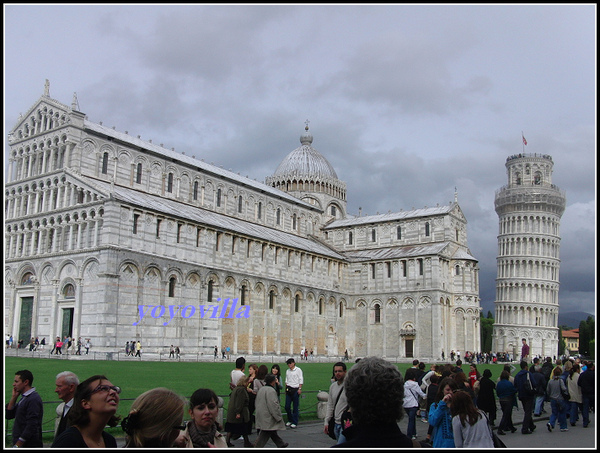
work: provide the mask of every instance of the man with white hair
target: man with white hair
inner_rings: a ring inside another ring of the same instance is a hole
[[[79,385],[79,379],[73,372],[67,371],[57,374],[55,384],[56,386],[55,391],[63,402],[57,407],[56,411],[57,417],[55,421],[55,438],[68,428],[67,415],[73,404],[74,395],[78,385]]]

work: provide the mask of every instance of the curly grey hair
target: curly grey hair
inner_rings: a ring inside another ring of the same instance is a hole
[[[393,364],[377,357],[368,357],[362,359],[352,367],[345,378],[344,385],[348,403],[351,409],[352,417],[356,423],[373,424],[388,423],[393,420],[400,420],[403,414],[402,405],[404,397],[404,380],[398,368]]]

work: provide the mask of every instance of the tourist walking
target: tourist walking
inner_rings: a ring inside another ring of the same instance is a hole
[[[416,422],[417,411],[419,410],[420,398],[426,399],[426,394],[421,389],[418,383],[416,382],[417,372],[416,368],[409,368],[405,375],[406,380],[404,384],[404,396],[403,407],[408,417],[408,426],[406,435],[412,439],[417,439]]]
[[[454,438],[455,448],[494,448],[491,430],[484,412],[476,408],[471,397],[467,392],[459,390],[453,393],[450,408]]]
[[[479,381],[479,393],[477,397],[476,404],[477,407],[485,412],[488,416],[491,426],[495,425],[496,414],[497,410],[495,392],[496,384],[491,379],[492,374],[489,369],[485,369],[481,378]]]
[[[561,367],[556,367],[553,371],[552,380],[549,381],[547,385],[547,393],[550,399],[552,411],[549,422],[547,424],[548,431],[552,432],[558,419],[561,432],[565,432],[568,431],[566,414],[567,414],[567,402],[564,398],[564,395],[567,391],[566,385],[564,381],[561,377],[562,371]]]
[[[570,406],[568,411],[569,415],[569,421],[571,426],[576,426],[576,424],[579,419],[579,413],[582,407],[582,396],[581,389],[578,385],[578,380],[580,376],[580,364],[575,363],[567,380],[567,387],[570,398],[568,402],[569,406]]]
[[[497,432],[498,435],[504,435],[507,431],[511,431],[513,434],[517,429],[513,426],[512,415],[513,407],[516,406],[516,399],[517,389],[510,380],[510,375],[507,370],[503,370],[500,376],[500,380],[496,386],[496,390],[502,413],[502,417]]]
[[[328,402],[326,415],[324,419],[324,433],[329,435],[333,434],[338,444],[346,441],[345,437],[342,432],[343,427],[341,419],[344,411],[347,407],[347,401],[344,389],[344,382],[347,368],[344,362],[337,362],[333,367],[334,382],[330,385]],[[333,419],[334,433],[329,432],[331,419]]]
[[[252,447],[253,445],[250,441],[248,436],[249,432],[249,428],[250,416],[248,407],[249,403],[249,394],[247,389],[248,381],[248,377],[244,375],[238,381],[230,396],[225,427],[225,431],[227,431],[226,442],[228,447],[233,447],[231,440],[232,436],[242,436],[244,440],[244,447]]]
[[[254,446],[256,448],[263,448],[270,438],[278,448],[284,448],[289,445],[278,435],[277,431],[286,429],[282,414],[279,400],[274,385],[276,381],[276,377],[271,374],[267,374],[264,380],[266,384],[258,390],[256,397],[256,428],[259,434]]]
[[[521,371],[515,375],[514,384],[518,391],[518,397],[522,404],[524,414],[521,430],[522,434],[531,434],[535,428],[532,417],[534,401],[536,393],[534,381],[532,377],[532,373],[528,371],[528,366],[526,361],[521,361],[520,364]]]
[[[587,428],[589,424],[589,411],[594,408],[595,400],[595,384],[596,380],[595,375],[595,366],[593,362],[588,362],[586,371],[582,372],[578,380],[578,385],[581,389],[582,397],[582,415],[583,427]]]

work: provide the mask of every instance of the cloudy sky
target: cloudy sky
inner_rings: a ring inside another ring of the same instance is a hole
[[[50,96],[70,106],[75,91],[81,109],[89,119],[218,165],[259,181],[272,174],[285,156],[299,145],[299,139],[308,118],[314,147],[329,160],[347,186],[349,214],[371,214],[448,204],[457,190],[459,203],[467,218],[469,245],[480,266],[480,296],[484,313],[494,310],[498,219],[494,209],[494,192],[507,183],[506,157],[521,152],[550,154],[554,162],[553,183],[566,191],[567,208],[561,222],[560,312],[583,311],[595,314],[596,250],[596,5],[350,5],[230,5],[210,6],[4,5],[4,83],[5,135],[43,93],[45,78],[50,81]]]

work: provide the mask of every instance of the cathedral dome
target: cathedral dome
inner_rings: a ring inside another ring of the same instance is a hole
[[[300,138],[301,145],[286,156],[277,168],[272,177],[275,178],[294,176],[308,177],[329,178],[338,179],[335,170],[325,157],[312,147],[313,136],[308,132],[308,126],[306,126],[305,131]]]

